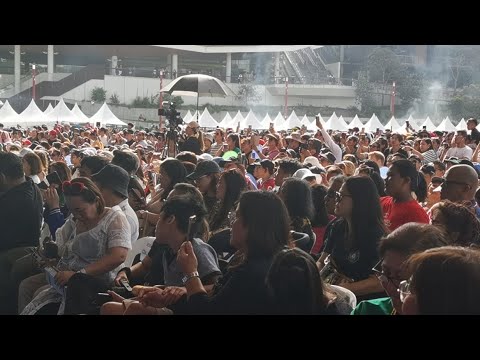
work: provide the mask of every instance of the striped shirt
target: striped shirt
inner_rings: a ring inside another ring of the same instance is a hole
[[[215,157],[217,152],[219,148],[223,146],[223,144],[222,143],[218,144],[219,143],[213,143],[211,147],[209,153],[214,157]]]
[[[430,149],[425,152],[421,154],[424,158],[422,162],[424,164],[432,163],[433,162],[439,159],[438,158],[438,157],[434,150]]]

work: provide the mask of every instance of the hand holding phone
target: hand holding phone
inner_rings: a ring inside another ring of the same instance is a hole
[[[316,126],[321,129],[323,129],[320,119],[319,115],[317,115],[315,116],[316,122]]]

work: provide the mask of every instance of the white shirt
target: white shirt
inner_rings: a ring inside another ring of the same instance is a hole
[[[139,235],[139,223],[138,218],[134,211],[131,207],[128,202],[128,199],[126,199],[114,207],[112,208],[119,207],[126,217],[128,222],[130,226],[131,234],[131,243],[132,247],[136,240],[138,239]]]
[[[465,158],[469,160],[471,160],[473,154],[473,150],[468,146],[464,146],[463,148],[456,147],[448,149],[446,155],[445,154],[445,159],[449,157],[456,157],[460,159]]]
[[[107,135],[101,135],[103,136],[99,136],[99,138],[104,146],[107,147],[108,145],[108,139]]]

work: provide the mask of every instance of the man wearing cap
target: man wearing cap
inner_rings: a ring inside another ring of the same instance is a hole
[[[255,165],[255,170],[254,175],[258,178],[257,185],[258,190],[265,190],[270,191],[274,189],[275,187],[274,169],[274,165],[272,161],[268,159],[265,159],[260,161],[257,160],[253,165]]]
[[[205,160],[198,163],[198,164],[193,172],[187,175],[187,179],[194,181],[196,185],[202,193],[204,201],[206,207],[209,212],[213,209],[217,201],[215,188],[208,186],[208,181],[207,177],[211,174],[217,174],[221,172],[219,165],[213,160]],[[207,185],[209,189],[205,193],[203,190]]]
[[[459,163],[459,159],[456,157],[448,157],[450,158],[446,158],[443,162],[445,165],[445,169],[447,170],[454,165],[458,165]]]
[[[467,130],[470,130],[471,132],[470,137],[471,135],[471,139],[476,143],[474,144],[478,145],[480,141],[480,133],[477,129],[478,122],[476,118],[471,118],[467,120]]]
[[[202,152],[203,146],[203,135],[199,129],[199,124],[195,121],[190,121],[185,129],[185,131],[187,138],[183,143],[179,144],[179,151],[190,151],[196,154],[196,155],[200,155],[203,151]]]
[[[204,134],[204,153],[206,153],[210,154],[211,148],[213,144],[214,140],[213,139],[213,135],[209,133],[205,133],[207,134]]]
[[[408,160],[412,162],[415,166],[417,171],[419,171],[421,166],[422,166],[422,162],[421,158],[417,155],[415,154],[413,154],[409,156]]]
[[[326,167],[335,163],[335,156],[330,152],[323,152],[325,153],[320,153],[319,157],[320,161],[320,164],[324,167]]]
[[[452,157],[456,157],[460,159],[465,158],[469,160],[472,158],[473,153],[473,149],[466,145],[467,132],[464,130],[458,130],[456,135],[454,136],[453,143],[452,147],[447,150],[442,159]]]
[[[293,177],[300,178],[298,179],[304,180],[309,183],[310,187],[318,183],[321,183],[322,179],[321,175],[317,175],[313,173],[312,173],[310,169],[303,168],[298,170],[293,174]]]
[[[130,225],[132,247],[139,235],[139,225],[138,218],[134,211],[129,204],[128,199],[128,188],[130,177],[127,171],[116,165],[108,164],[97,173],[92,175],[91,178],[99,188],[105,201],[106,206],[113,208],[113,207],[118,206],[125,215]]]
[[[304,144],[305,142],[302,138],[300,133],[298,132],[292,132],[288,137],[287,135],[286,140],[288,140],[288,147],[286,148],[294,150],[296,152],[298,159],[300,156],[300,144]]]

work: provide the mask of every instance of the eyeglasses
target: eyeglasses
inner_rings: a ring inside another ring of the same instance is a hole
[[[382,258],[372,269],[372,270],[379,280],[381,283],[384,278],[385,280],[386,278],[387,282],[391,282],[398,290],[399,285],[401,282],[401,280],[386,275],[383,271],[381,267],[382,264],[384,259]]]
[[[88,189],[83,183],[79,182],[75,182],[65,181],[62,185],[62,189],[65,195],[79,195],[83,190]]]
[[[400,299],[402,303],[404,302],[407,296],[411,294],[410,286],[411,284],[411,278],[408,280],[401,281],[398,290],[398,291],[400,295]]]
[[[352,197],[351,195],[343,194],[339,192],[336,192],[335,194],[335,198],[336,202],[341,202],[343,199],[343,197]]]

